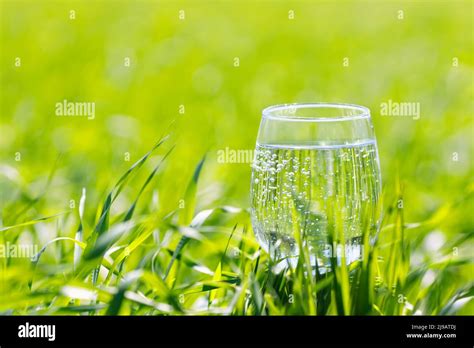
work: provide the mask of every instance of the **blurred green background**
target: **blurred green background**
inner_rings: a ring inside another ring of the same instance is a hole
[[[145,193],[150,199],[142,200],[138,209],[143,211],[155,204],[166,210],[178,206],[197,161],[208,152],[198,191],[198,209],[226,204],[247,208],[249,203],[250,164],[217,163],[217,151],[221,149],[254,149],[262,108],[275,104],[299,102],[341,102],[358,104],[370,107],[378,142],[384,188],[387,198],[394,193],[397,175],[403,185],[405,217],[408,222],[424,221],[445,204],[454,204],[441,225],[419,251],[419,258],[434,256],[439,246],[461,235],[472,241],[473,229],[472,179],[473,171],[473,1],[426,1],[415,3],[403,1],[118,1],[1,1],[1,158],[0,177],[2,222],[5,226],[69,210],[71,200],[78,202],[84,186],[87,190],[87,198],[86,217],[92,227],[99,202],[123,172],[149,149],[163,133],[171,132],[176,147],[160,172],[158,180]],[[55,104],[65,99],[72,102],[96,102],[95,119],[55,116]],[[388,101],[421,103],[421,118],[382,116],[380,104]],[[126,210],[137,191],[127,188],[114,207],[115,212]],[[28,205],[43,192],[53,167],[55,172],[45,194],[33,205]],[[473,254],[471,242],[461,252],[465,257]],[[461,277],[472,278],[472,267]],[[15,66],[16,57],[21,58],[21,66]],[[131,59],[129,68],[124,63],[126,58]],[[21,161],[14,160],[17,153],[21,155]]]

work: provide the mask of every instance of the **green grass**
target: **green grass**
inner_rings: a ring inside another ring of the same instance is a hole
[[[38,258],[0,257],[0,314],[128,314],[341,315],[345,314],[412,315],[474,314],[473,285],[474,224],[473,101],[474,44],[472,34],[472,1],[431,1],[418,4],[406,1],[258,1],[181,1],[101,1],[5,1],[0,1],[0,245],[37,245]],[[275,272],[275,262],[258,246],[249,219],[250,164],[219,163],[216,154],[224,148],[254,150],[262,108],[284,102],[351,102],[370,107],[378,145],[383,185],[384,218],[376,245],[366,248],[363,260],[325,275],[309,270],[307,249],[299,256],[297,268]],[[55,104],[64,100],[96,102],[96,116],[94,120],[55,116]],[[387,101],[421,103],[421,119],[382,116],[380,104]],[[131,58],[131,67],[124,67],[124,57]],[[76,19],[69,19],[70,9],[76,10]],[[185,9],[185,21],[177,16]],[[16,58],[21,58],[21,66],[15,66]]]
[[[405,224],[403,208],[398,203],[403,199],[401,188],[388,205],[380,238],[375,245],[369,245],[369,230],[364,233],[364,255],[362,259],[347,266],[343,261],[339,267],[334,261],[332,271],[324,274],[311,270],[308,249],[303,238],[297,238],[301,252],[296,266],[275,272],[275,262],[260,249],[251,235],[247,211],[238,208],[224,207],[195,212],[195,204],[199,178],[205,159],[199,162],[185,192],[184,207],[164,212],[149,211],[133,214],[143,190],[150,184],[173,147],[169,149],[142,183],[135,201],[120,214],[111,214],[112,207],[129,180],[139,172],[152,153],[167,145],[165,137],[124,173],[96,209],[96,222],[88,229],[81,212],[78,227],[63,228],[70,215],[78,214],[76,209],[48,219],[56,221],[59,237],[49,241],[31,261],[2,258],[2,298],[0,309],[3,314],[82,314],[133,315],[164,314],[188,315],[203,314],[262,315],[379,315],[456,314],[473,295],[473,286],[458,287],[444,283],[473,261],[469,258],[457,257],[455,251],[464,241],[453,241],[440,250],[440,258],[435,262],[424,262],[418,267],[410,266],[410,244],[406,234],[422,234],[442,224],[443,219],[454,209],[453,205],[444,207],[425,222]],[[1,229],[2,239],[16,241],[26,226],[34,226],[47,220],[38,219]],[[436,277],[427,287],[423,280],[431,273]],[[472,199],[472,186],[465,199]],[[53,266],[51,257],[62,261]],[[81,204],[90,205],[87,201],[84,193]],[[42,257],[49,250],[51,258]]]

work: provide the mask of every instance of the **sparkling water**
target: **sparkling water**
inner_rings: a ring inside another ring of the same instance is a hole
[[[351,144],[337,145],[313,145],[303,146],[257,145],[252,173],[251,199],[253,226],[260,243],[276,260],[285,258],[294,264],[299,251],[296,237],[298,233],[308,248],[314,266],[316,262],[323,272],[330,266],[330,257],[336,257],[339,263],[344,251],[347,264],[360,258],[362,252],[361,239],[363,228],[376,228],[380,214],[378,206],[381,183],[376,143],[373,140]]]

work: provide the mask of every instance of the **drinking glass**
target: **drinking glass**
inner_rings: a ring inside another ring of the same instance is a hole
[[[346,104],[311,103],[307,104],[289,104],[273,106],[264,109],[259,130],[252,169],[251,190],[251,213],[253,229],[260,244],[280,265],[285,259],[295,266],[301,247],[307,248],[311,263],[322,272],[330,271],[331,261],[351,263],[361,258],[365,234],[372,242],[376,235],[381,216],[380,194],[381,190],[381,178],[377,146],[369,109],[361,106]]]

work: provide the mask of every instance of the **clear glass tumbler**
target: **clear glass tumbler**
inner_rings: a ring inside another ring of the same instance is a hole
[[[322,272],[327,271],[335,257],[340,264],[343,257],[348,265],[362,257],[362,237],[365,230],[372,240],[376,234],[381,216],[380,194],[381,190],[381,178],[377,146],[369,109],[357,105],[315,103],[311,104],[293,104],[270,106],[263,111],[252,168],[251,191],[251,211],[253,228],[260,245],[276,260],[294,265],[299,254],[299,245],[304,245],[309,252],[312,264]],[[298,238],[302,239],[302,244],[298,243]]]

